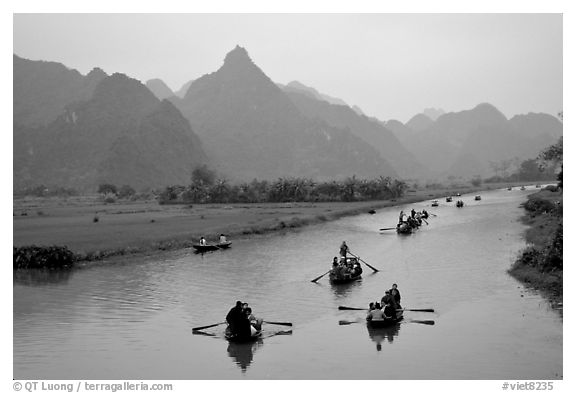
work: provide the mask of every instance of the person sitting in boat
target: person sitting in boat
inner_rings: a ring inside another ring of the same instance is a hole
[[[231,331],[235,334],[239,329],[241,325],[241,320],[244,319],[244,313],[241,301],[237,301],[235,307],[231,308],[226,317],[226,321],[229,326]]]
[[[401,296],[399,290],[397,289],[397,285],[398,284],[394,283],[389,291],[390,294],[393,300],[393,306],[396,308],[401,308],[400,304]]]
[[[332,268],[335,269],[338,265],[338,257],[334,257],[333,260]]]
[[[424,209],[422,211],[422,217],[423,219],[427,219],[429,216],[428,212]]]
[[[387,302],[389,303],[384,303],[384,307],[383,312],[384,319],[395,319],[396,317],[396,308],[392,305],[390,301]]]
[[[226,243],[227,241],[226,236],[224,234],[220,234],[219,241],[221,243]]]
[[[393,296],[391,295],[390,290],[387,290],[381,300],[381,304],[386,305],[384,304],[389,304],[395,307],[396,306],[395,301]]]
[[[373,306],[373,309],[369,311],[367,316],[366,319],[369,320],[384,320],[385,316],[381,306],[377,301]]]
[[[354,275],[358,275],[362,273],[362,268],[358,260],[355,260],[353,264],[352,265],[352,274]]]
[[[250,323],[251,334],[252,336],[254,335],[262,329],[262,326],[263,320],[254,316],[252,313],[252,309],[248,306],[245,310],[245,313],[247,318]]]
[[[207,245],[206,239],[203,237],[201,237],[200,240],[200,245],[204,246]]]
[[[343,241],[340,247],[340,252],[341,260],[346,261],[346,257],[349,250],[349,249],[345,241]]]
[[[400,224],[404,222],[404,217],[407,215],[403,212],[405,211],[401,211],[399,217],[399,224]]]
[[[413,208],[411,211],[411,217],[414,219],[416,215],[416,212]]]

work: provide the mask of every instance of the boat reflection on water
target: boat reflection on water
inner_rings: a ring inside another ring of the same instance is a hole
[[[228,356],[232,358],[236,364],[240,367],[244,374],[252,362],[254,357],[254,353],[263,345],[263,338],[258,338],[257,340],[250,342],[236,343],[238,342],[229,342],[227,349]]]
[[[336,300],[342,299],[347,297],[351,292],[360,288],[362,284],[363,279],[361,277],[360,279],[348,283],[338,284],[330,283],[333,293],[335,294]]]
[[[397,323],[393,325],[386,327],[371,327],[370,325],[366,324],[369,336],[372,341],[376,343],[376,350],[381,352],[382,346],[382,342],[386,341],[390,344],[392,344],[394,340],[399,334],[401,323]]]

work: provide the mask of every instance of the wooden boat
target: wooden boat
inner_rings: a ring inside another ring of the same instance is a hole
[[[512,187],[508,187],[508,189],[506,190],[511,191],[512,189]]]
[[[439,204],[438,200],[434,200],[434,202],[433,200],[431,206],[436,207],[439,205]]]
[[[369,327],[374,328],[382,328],[389,327],[395,325],[400,322],[403,318],[403,311],[404,310],[400,309],[396,311],[396,318],[386,318],[382,320],[368,320],[367,318],[367,323]]]
[[[475,198],[476,202],[477,201],[481,200],[481,196],[480,195],[476,195]]]
[[[525,186],[523,186],[519,189],[521,190],[525,190],[526,189]]]
[[[464,206],[464,202],[461,200],[460,200],[456,202],[456,207],[460,208]]]
[[[331,283],[336,284],[342,284],[350,282],[355,281],[361,278],[362,269],[356,257],[346,257],[346,264],[350,266],[356,266],[353,268],[342,268],[340,265],[330,271],[329,275],[329,279]]]
[[[228,326],[225,331],[225,337],[228,341],[237,343],[240,342],[252,342],[258,340],[262,335],[262,330],[258,331],[252,335],[250,336],[240,335],[232,333],[232,332],[229,326]]]
[[[199,252],[205,252],[218,250],[219,248],[218,246],[213,244],[201,245],[197,244],[199,245],[193,245],[194,248]]]
[[[446,197],[446,202],[452,202],[453,198],[450,196],[448,197]]]
[[[202,245],[196,244],[198,245],[193,245],[193,248],[195,248],[197,252],[203,253],[204,252],[215,251],[221,249],[226,249],[230,247],[232,243],[232,242],[228,241],[226,242],[218,243]]]
[[[414,228],[408,223],[407,222],[403,222],[398,224],[396,230],[398,234],[409,234],[413,233]]]

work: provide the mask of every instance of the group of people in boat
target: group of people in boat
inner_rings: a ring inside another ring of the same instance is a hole
[[[401,309],[400,301],[401,297],[396,283],[394,283],[391,289],[386,291],[380,302],[370,302],[369,307],[368,313],[366,319],[369,320],[375,320],[396,319],[397,315],[397,310]]]
[[[219,243],[222,244],[227,242],[227,240],[226,235],[222,234],[220,234],[219,239]],[[206,241],[205,237],[202,236],[199,241],[199,243],[201,246],[205,246],[207,245],[207,241]]]
[[[356,258],[348,258],[349,247],[347,245],[345,241],[343,241],[340,247],[340,254],[339,258],[334,256],[332,267],[333,272],[339,276],[349,275],[354,276],[360,275],[362,273],[362,269],[360,264]]]
[[[263,320],[257,317],[252,313],[252,309],[248,305],[248,304],[241,301],[237,301],[235,306],[231,308],[226,317],[226,321],[228,325],[231,335],[238,337],[242,337],[246,338],[254,336],[261,331]]]
[[[399,221],[396,227],[401,227],[406,222],[410,227],[415,228],[419,227],[422,223],[422,220],[426,220],[429,216],[428,212],[424,209],[420,212],[416,212],[413,208],[408,216],[402,209],[399,216]]]

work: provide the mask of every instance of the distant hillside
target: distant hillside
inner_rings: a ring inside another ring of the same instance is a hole
[[[121,74],[115,74],[101,80],[94,89],[91,97],[68,104],[53,121],[44,126],[30,127],[14,123],[14,188],[43,184],[49,186],[64,186],[86,191],[95,191],[100,183],[128,184],[135,188],[158,187],[187,182],[194,167],[207,161],[200,141],[191,129],[189,123],[171,103],[166,101],[161,102],[140,82]],[[38,104],[37,109],[42,111],[43,107]]]
[[[175,92],[175,95],[178,97],[183,98],[186,94],[190,86],[194,81],[195,80],[191,80],[187,82],[186,82],[179,90]]]
[[[320,120],[334,127],[347,129],[353,134],[369,144],[377,150],[381,156],[386,158],[401,177],[418,177],[423,175],[425,171],[413,154],[405,149],[392,132],[373,119],[357,114],[351,107],[331,104],[298,92],[289,92],[288,95],[297,108],[308,118]]]
[[[270,178],[296,176],[304,176],[318,179],[341,178],[354,175],[369,177],[383,175],[395,176],[396,172],[384,158],[370,145],[346,129],[334,127],[318,119],[311,119],[303,115],[286,94],[252,62],[244,48],[237,47],[227,55],[221,68],[215,72],[201,77],[192,83],[183,99],[173,98],[172,100],[189,120],[202,139],[206,150],[217,170],[234,179]]]
[[[55,120],[57,116],[61,114],[66,106],[73,102],[88,99],[92,94],[97,84],[107,76],[101,69],[96,68],[84,77],[78,71],[70,69],[59,63],[43,61],[32,61],[13,55],[13,118],[14,124],[33,127],[44,125]]]
[[[327,102],[331,104],[336,105],[349,106],[346,102],[341,99],[332,97],[328,95],[319,92],[315,89],[311,87],[305,85],[297,81],[292,81],[285,86],[281,86],[285,92],[295,92],[304,94],[315,99]]]
[[[460,176],[465,177],[494,175],[492,163],[516,158],[523,160],[534,157],[544,148],[556,142],[562,134],[562,123],[552,116],[545,114],[518,115],[509,120],[494,106],[484,103],[477,106],[473,109],[441,115],[436,121],[429,122],[424,115],[416,115],[407,124],[413,132],[403,131],[402,137],[396,132],[406,147],[412,151],[424,164],[438,175],[447,176]]]
[[[174,95],[174,92],[160,79],[151,79],[146,82],[146,87],[152,91],[157,98],[161,100],[168,98]]]

